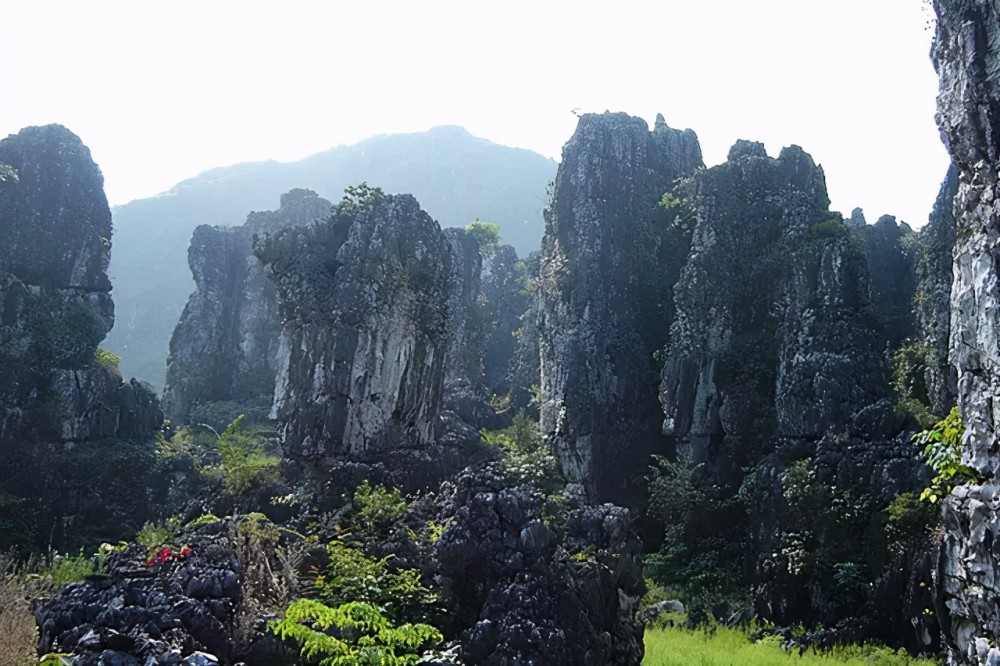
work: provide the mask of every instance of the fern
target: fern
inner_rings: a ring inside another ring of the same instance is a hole
[[[360,602],[351,602],[332,608],[314,600],[302,599],[289,605],[282,620],[272,626],[273,632],[283,640],[290,640],[298,644],[300,656],[307,661],[319,659],[320,666],[408,666],[417,662],[419,658],[417,651],[424,646],[440,644],[444,637],[435,627],[423,624],[405,624],[394,627],[374,605]]]

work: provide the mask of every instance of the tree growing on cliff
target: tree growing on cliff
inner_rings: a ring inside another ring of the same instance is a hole
[[[501,244],[499,230],[500,232],[500,225],[492,222],[482,221],[477,219],[465,227],[465,231],[472,235],[478,243],[480,254],[483,259],[488,259],[495,255],[499,249]]]

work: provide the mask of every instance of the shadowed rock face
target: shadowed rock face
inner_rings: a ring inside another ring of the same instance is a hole
[[[879,319],[878,329],[881,336],[895,349],[902,341],[915,335],[917,321],[913,313],[916,290],[915,256],[908,247],[916,241],[913,230],[904,222],[898,222],[892,215],[884,215],[874,224],[863,227],[865,235],[865,255],[868,263],[869,283],[869,303]]]
[[[365,461],[384,460],[392,451],[428,449],[435,440],[447,354],[454,336],[453,293],[464,289],[456,283],[456,255],[448,238],[410,195],[379,197],[356,212],[342,211],[329,220],[259,238],[254,250],[276,283],[285,320],[279,344],[277,385],[272,416],[282,422],[285,456],[307,461],[337,458]]]
[[[280,208],[276,211],[251,213],[241,227],[212,227],[204,224],[195,229],[189,252],[189,261],[196,285],[172,337],[164,398],[164,409],[168,417],[178,423],[206,421],[216,427],[224,426],[241,411],[249,409],[261,418],[269,411],[277,368],[278,340],[281,328],[277,290],[252,252],[253,236],[305,224],[330,215],[332,204],[309,190],[297,189],[282,195]],[[220,403],[235,402],[239,409],[231,415]]]
[[[956,168],[951,166],[943,182],[927,225],[920,232],[920,252],[916,265],[918,292],[916,307],[922,339],[927,351],[925,378],[928,398],[933,412],[944,417],[956,403],[956,369],[948,362],[948,351],[951,315],[950,298],[953,276],[952,257],[956,236],[953,202],[958,188],[958,174]]]
[[[47,531],[58,517],[64,530],[51,532],[57,543],[73,529],[72,520],[100,508],[105,516],[89,516],[99,529],[108,525],[110,509],[121,506],[92,486],[112,483],[112,475],[136,470],[109,468],[134,453],[140,458],[148,452],[118,441],[147,442],[162,420],[154,394],[136,382],[125,384],[113,363],[95,360],[96,348],[114,322],[114,308],[106,271],[110,254],[111,216],[103,190],[103,176],[79,138],[59,125],[28,128],[0,142],[0,244],[0,495],[13,502],[30,501],[38,523],[45,521]],[[85,484],[62,478],[71,470],[78,472],[101,457],[105,468],[91,471]],[[118,500],[142,491],[134,477],[119,486]],[[7,534],[11,538],[29,541],[38,534]]]
[[[1000,279],[997,268],[1000,257],[1000,185],[998,179],[1000,152],[1000,6],[980,0],[940,0],[934,3],[938,16],[934,57],[940,80],[937,117],[944,139],[958,172],[958,186],[954,201],[956,232],[951,299],[950,358],[957,370],[958,403],[965,422],[962,462],[976,470],[986,482],[956,488],[944,506],[945,529],[939,584],[943,592],[944,630],[954,659],[978,664],[1000,659],[1000,576],[1000,561],[994,541],[1000,530],[1000,456],[997,445],[1000,384]]]
[[[685,234],[668,224],[670,215],[657,204],[676,179],[692,174],[703,162],[695,133],[670,129],[660,116],[652,133],[644,121],[624,114],[583,115],[573,137],[565,146],[543,241],[538,322],[541,365],[541,426],[568,480],[581,486],[589,498],[638,505],[649,453],[665,450],[656,401],[657,368],[652,355],[665,343],[672,315],[671,290],[687,250]]]
[[[759,152],[732,150],[730,161],[695,175],[692,205],[697,215],[689,257],[675,289],[677,313],[662,377],[660,397],[665,415],[664,431],[675,436],[694,462],[714,461],[723,480],[737,482],[740,468],[765,453],[774,437],[816,438],[851,421],[852,414],[885,393],[884,369],[873,330],[865,321],[869,287],[866,257],[851,240],[850,231],[829,211],[823,171],[799,147],[790,147],[775,160]]]

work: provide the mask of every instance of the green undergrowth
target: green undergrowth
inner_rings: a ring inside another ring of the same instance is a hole
[[[707,630],[666,626],[648,628],[644,634],[645,656],[642,666],[770,666],[783,664],[812,665],[885,666],[931,666],[941,663],[930,659],[913,657],[903,651],[895,651],[886,647],[874,645],[845,645],[821,652],[807,650],[800,654],[798,650],[787,652],[781,648],[779,636],[772,636],[752,643],[744,630],[715,626]]]

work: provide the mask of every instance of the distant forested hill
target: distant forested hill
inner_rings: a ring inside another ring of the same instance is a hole
[[[232,226],[244,223],[248,212],[277,209],[280,195],[294,187],[307,188],[336,203],[346,186],[365,181],[390,193],[411,193],[442,226],[463,226],[477,217],[499,223],[503,240],[513,245],[521,256],[538,248],[543,231],[542,210],[546,202],[546,187],[555,174],[557,163],[531,151],[502,146],[473,136],[460,127],[446,126],[415,134],[377,136],[350,146],[340,146],[293,163],[264,162],[240,164],[211,170],[181,183],[165,194],[115,207],[112,260],[109,271],[117,313],[116,324],[103,345],[121,356],[122,374],[145,380],[162,389],[168,342],[194,284],[188,267],[187,252],[193,229],[200,224]]]

